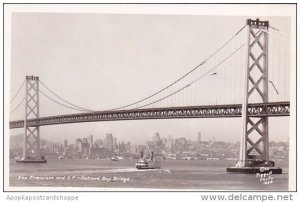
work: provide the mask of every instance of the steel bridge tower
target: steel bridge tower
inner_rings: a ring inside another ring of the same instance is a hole
[[[21,159],[16,161],[18,162],[35,163],[43,163],[47,162],[41,154],[40,151],[40,129],[38,125],[36,126],[28,126],[27,124],[27,120],[30,119],[38,119],[39,117],[39,77],[31,76],[26,76],[25,102],[25,107],[24,130],[24,136],[23,155]]]
[[[227,168],[228,173],[229,172],[252,173],[272,171],[273,174],[277,173],[282,174],[282,169],[274,167],[274,161],[270,161],[269,156],[269,129],[268,118],[267,116],[255,117],[249,117],[248,104],[254,102],[268,103],[268,82],[269,84],[268,75],[268,35],[269,21],[264,21],[247,19],[246,25],[247,27],[247,44],[246,55],[247,59],[246,64],[244,91],[245,92],[242,107],[242,114],[243,128],[240,149],[240,154],[239,159],[235,167]]]

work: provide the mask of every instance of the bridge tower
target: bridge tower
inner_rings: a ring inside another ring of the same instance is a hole
[[[16,161],[18,162],[33,163],[43,163],[47,162],[41,154],[40,151],[40,131],[39,126],[29,126],[27,125],[27,121],[28,119],[32,119],[39,118],[39,77],[33,76],[26,76],[25,102],[25,106],[24,131],[23,157],[19,160]]]
[[[270,161],[269,156],[269,141],[268,118],[267,116],[255,117],[249,117],[248,104],[255,102],[268,103],[268,35],[269,21],[264,21],[247,19],[246,25],[247,27],[247,56],[245,76],[244,91],[245,92],[242,107],[242,113],[243,129],[240,147],[240,154],[239,159],[235,167],[227,168],[228,172],[250,173],[265,172],[269,172],[281,174],[283,169],[279,168],[275,168],[274,161]]]

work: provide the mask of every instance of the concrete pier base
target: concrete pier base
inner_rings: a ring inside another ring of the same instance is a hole
[[[17,163],[47,163],[47,160],[16,160]]]
[[[229,167],[228,169],[227,167],[227,172],[232,173],[249,174],[264,173],[281,174],[282,174],[282,169],[278,167]]]
[[[47,163],[47,160],[43,157],[25,157],[27,158],[22,157],[22,158],[16,160],[17,163]]]

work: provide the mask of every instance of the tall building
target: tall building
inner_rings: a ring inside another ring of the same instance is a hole
[[[118,147],[117,142],[117,138],[115,136],[113,139],[113,150],[117,149]]]
[[[67,139],[65,139],[64,142],[64,147],[67,147],[68,145]]]
[[[83,138],[82,141],[83,144],[87,144],[88,142],[87,138]]]
[[[180,139],[176,139],[175,144],[176,149],[182,151],[184,151],[188,149],[188,142],[186,138],[178,138]]]
[[[90,134],[89,139],[90,148],[93,148],[94,146],[93,139],[93,135],[91,135]]]
[[[173,144],[173,140],[172,139],[168,139],[165,145],[166,148],[171,151],[172,150],[173,150],[174,145]]]
[[[80,140],[79,138],[75,140],[75,150],[76,152],[80,152],[81,153],[82,152],[81,141],[82,143],[81,138]]]
[[[97,139],[96,141],[95,139],[94,145],[98,145],[98,147],[103,147],[103,141],[101,139]]]
[[[199,143],[201,143],[201,132],[198,132],[197,137],[198,144]]]
[[[160,136],[158,132],[156,132],[152,140],[155,142],[158,142],[156,143],[160,142]]]
[[[106,134],[106,136],[104,140],[104,148],[105,148],[109,151],[113,151],[113,137],[111,133],[107,133],[109,134]]]
[[[82,152],[80,152],[84,155],[88,155],[89,153],[90,144],[88,143],[88,139],[87,138],[83,138],[82,141],[81,148]]]

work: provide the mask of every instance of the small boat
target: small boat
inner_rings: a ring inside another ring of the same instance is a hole
[[[186,156],[188,157],[183,157],[182,160],[193,160],[192,157]]]
[[[126,160],[126,158],[122,156],[121,156],[116,157],[120,160]]]
[[[109,159],[112,161],[119,161],[119,158],[115,156],[114,156]]]
[[[13,158],[16,160],[20,160],[21,158],[21,156],[17,155]]]
[[[141,152],[141,158],[136,164],[136,168],[139,169],[157,169],[161,168],[161,162],[154,159],[153,156],[153,152],[151,152],[151,158],[149,159],[144,159],[143,156],[143,152]]]

